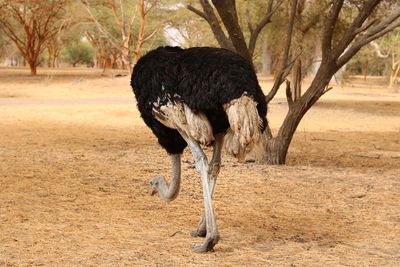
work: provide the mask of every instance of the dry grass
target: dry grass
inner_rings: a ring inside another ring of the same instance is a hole
[[[170,169],[168,157],[139,118],[129,87],[129,78],[93,77],[84,76],[78,84],[72,79],[46,81],[40,80],[34,82],[28,77],[9,71],[19,79],[9,78],[0,69],[0,130],[0,266],[260,266],[396,266],[400,260],[400,166],[400,113],[400,96],[377,89],[372,89],[359,95],[352,87],[336,88],[306,116],[295,137],[289,153],[287,166],[269,166],[255,163],[239,164],[232,158],[225,156],[216,192],[215,203],[222,239],[213,253],[199,255],[191,253],[190,244],[202,241],[190,237],[189,232],[196,225],[201,213],[202,199],[200,182],[189,153],[183,155],[183,187],[178,199],[168,205],[148,194],[147,180],[158,174],[168,175]],[[271,106],[269,119],[276,130],[286,110],[281,94]]]

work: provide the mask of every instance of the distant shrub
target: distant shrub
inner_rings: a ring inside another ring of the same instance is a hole
[[[92,66],[94,65],[93,56],[93,49],[90,44],[84,41],[74,41],[64,48],[63,53],[63,60],[68,63],[75,67],[79,64],[83,64],[88,66]]]

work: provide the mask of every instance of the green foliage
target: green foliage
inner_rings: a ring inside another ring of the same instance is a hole
[[[393,61],[400,60],[400,29],[397,29],[390,33],[389,33],[376,41],[376,46],[375,50],[371,45],[369,45],[363,48],[349,61],[346,71],[350,74],[357,75],[366,75],[379,76],[390,75]],[[378,50],[382,55],[378,56]]]
[[[346,67],[346,73],[353,75],[365,75],[380,76],[384,75],[387,63],[387,59],[378,58],[373,50],[370,46],[366,46],[359,51],[349,62]]]
[[[94,64],[93,59],[93,49],[89,43],[87,41],[83,40],[78,40],[80,41],[75,41],[71,42],[68,46],[63,49],[62,54],[62,59],[70,64],[75,67],[78,64],[84,64],[88,66],[92,66]]]

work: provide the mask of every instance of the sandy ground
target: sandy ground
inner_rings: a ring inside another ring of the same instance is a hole
[[[370,82],[342,87],[336,86],[308,113],[299,127],[290,149],[287,166],[271,166],[254,163],[240,164],[230,157],[225,155],[215,195],[215,204],[221,239],[214,252],[200,255],[191,253],[191,244],[202,242],[200,238],[192,238],[189,234],[199,220],[202,210],[202,193],[199,179],[188,151],[184,153],[182,190],[177,200],[167,205],[149,194],[148,180],[155,175],[169,175],[170,169],[168,156],[157,144],[155,139],[139,117],[129,85],[129,77],[116,77],[116,73],[103,73],[79,69],[73,69],[63,72],[40,70],[37,78],[26,77],[26,70],[0,69],[0,266],[399,266],[400,257],[400,95],[389,92],[377,83]],[[273,129],[277,129],[285,114],[286,108],[284,97],[281,92],[270,106],[269,119]],[[261,84],[267,89],[272,82],[263,78]]]

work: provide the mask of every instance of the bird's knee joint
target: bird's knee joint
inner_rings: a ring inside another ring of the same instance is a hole
[[[208,170],[208,174],[213,175],[217,175],[219,172],[221,164],[220,162],[215,162],[211,164],[210,165]]]

